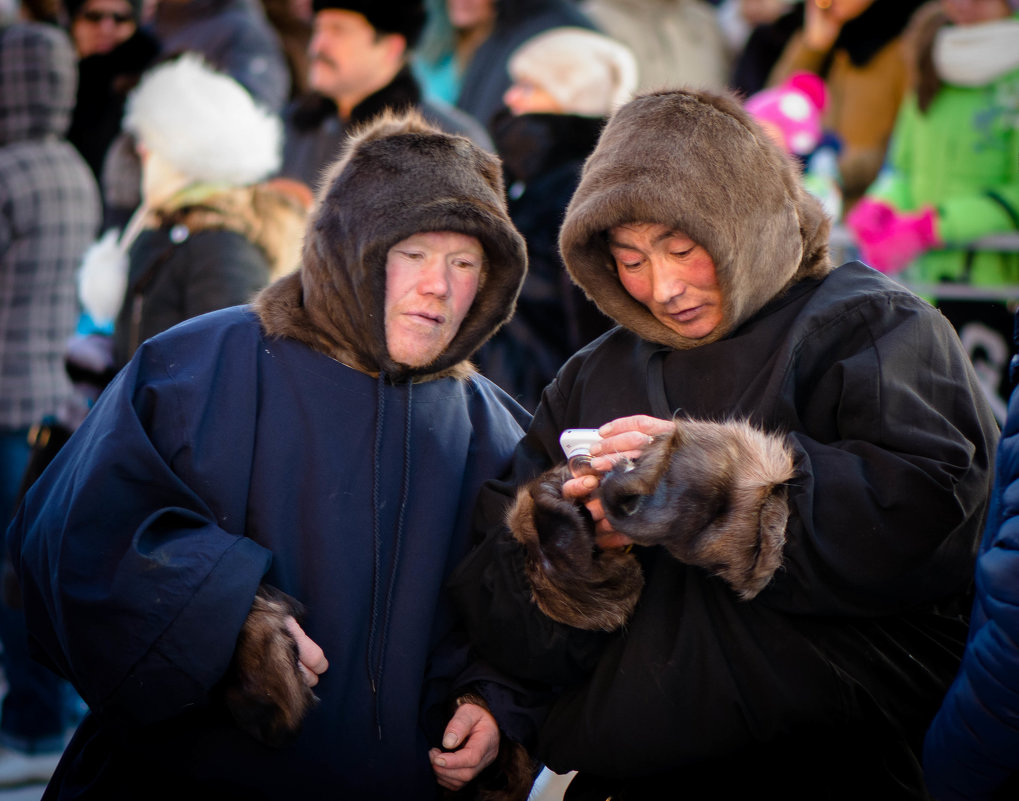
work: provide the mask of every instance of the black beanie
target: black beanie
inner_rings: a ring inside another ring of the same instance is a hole
[[[315,12],[331,9],[352,11],[363,15],[376,30],[382,33],[395,33],[403,35],[406,39],[408,48],[412,48],[419,38],[426,19],[426,13],[423,0],[313,0],[313,8]]]

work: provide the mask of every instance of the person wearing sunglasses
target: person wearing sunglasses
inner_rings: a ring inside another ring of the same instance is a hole
[[[71,0],[67,5],[71,35],[80,59],[93,55],[109,53],[134,35],[138,27],[139,7],[126,0]]]
[[[79,84],[68,138],[85,158],[103,189],[102,171],[105,158],[111,144],[120,132],[127,93],[138,83],[141,75],[157,58],[161,48],[153,33],[140,25],[140,0],[65,0],[69,31],[78,55]]]

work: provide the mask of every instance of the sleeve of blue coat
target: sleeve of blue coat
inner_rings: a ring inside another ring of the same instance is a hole
[[[221,397],[244,364],[203,370],[201,361],[185,376],[178,362],[164,358],[150,342],[103,393],[100,402],[28,494],[8,532],[7,545],[20,580],[32,647],[39,657],[69,679],[94,712],[138,724],[161,720],[204,702],[229,665],[237,637],[272,555],[242,534],[250,465],[251,433],[255,400],[209,403],[207,399]]]
[[[1019,392],[1012,397],[1009,416],[999,450],[995,489],[984,540],[976,569],[976,591],[970,634],[960,670],[927,734],[924,751],[924,775],[932,794],[938,801],[989,799],[1007,781],[1015,781],[1019,770]]]

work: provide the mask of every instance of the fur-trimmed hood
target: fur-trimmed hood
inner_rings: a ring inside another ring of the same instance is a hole
[[[689,90],[643,93],[612,116],[584,169],[582,178],[567,210],[560,236],[561,252],[572,277],[608,316],[647,340],[684,350],[723,338],[793,283],[827,274],[832,268],[827,244],[831,222],[816,199],[804,190],[798,167],[767,136],[734,96]],[[655,222],[679,229],[704,247],[714,260],[723,298],[723,321],[710,336],[696,340],[681,336],[660,322],[621,286],[604,234],[613,226],[635,222]]]
[[[463,137],[441,133],[415,112],[387,113],[350,135],[341,157],[325,172],[306,231],[300,271],[271,285],[256,298],[255,307],[268,334],[295,338],[339,361],[369,374],[384,372],[395,379],[460,374],[471,369],[467,359],[512,315],[526,268],[525,242],[508,217],[500,161]],[[448,231],[476,237],[483,245],[486,261],[477,297],[449,347],[432,364],[412,369],[393,360],[387,351],[384,314],[387,254],[391,246],[417,232]]]

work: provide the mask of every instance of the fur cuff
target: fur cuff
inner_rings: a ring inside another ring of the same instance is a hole
[[[280,746],[290,741],[297,732],[305,716],[318,700],[301,676],[298,657],[298,645],[284,623],[288,617],[300,619],[304,609],[296,600],[275,588],[261,585],[239,636],[232,663],[226,680],[225,699],[227,706],[238,725],[258,740],[270,746]]]
[[[601,495],[608,519],[616,530],[643,545],[662,545],[681,562],[699,566],[723,578],[745,601],[754,597],[767,585],[781,564],[789,509],[786,484],[795,474],[792,451],[783,436],[765,433],[744,422],[715,423],[677,419],[675,433],[658,437],[637,461],[617,464],[601,483]]]
[[[594,525],[586,509],[562,497],[562,484],[571,477],[567,468],[561,467],[549,471],[521,488],[507,516],[507,522],[513,535],[525,548],[525,567],[534,600],[541,610],[552,619],[580,629],[612,631],[621,627],[632,613],[643,586],[643,574],[635,556],[617,550],[601,551],[595,547]]]

